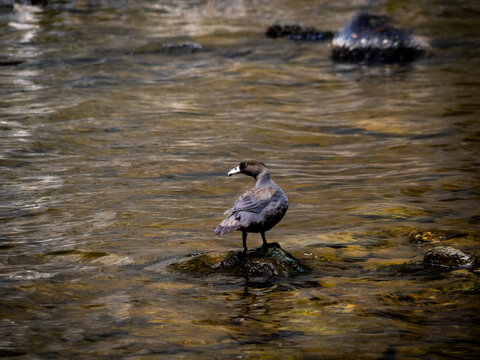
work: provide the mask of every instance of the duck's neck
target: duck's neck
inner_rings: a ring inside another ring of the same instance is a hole
[[[256,176],[255,177],[256,183],[256,187],[262,187],[267,185],[270,181],[270,175],[268,171],[264,171],[262,172]]]

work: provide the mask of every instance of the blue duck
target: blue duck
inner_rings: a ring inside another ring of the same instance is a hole
[[[228,176],[240,173],[253,177],[256,181],[256,185],[251,189],[240,196],[235,202],[233,207],[223,213],[227,216],[213,232],[217,235],[222,235],[237,230],[242,231],[243,247],[244,254],[248,251],[246,246],[247,233],[260,233],[263,241],[263,247],[267,247],[265,232],[274,227],[284,216],[288,208],[288,200],[283,191],[271,180],[269,171],[264,163],[256,160],[244,160],[236,167],[229,172]]]

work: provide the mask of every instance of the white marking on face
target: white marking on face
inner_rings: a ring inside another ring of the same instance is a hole
[[[240,167],[240,166],[238,166],[236,167],[230,171],[228,172],[228,176],[231,176],[237,173],[240,173],[241,172]]]

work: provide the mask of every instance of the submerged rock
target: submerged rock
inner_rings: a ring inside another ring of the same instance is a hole
[[[451,239],[461,237],[467,236],[468,234],[460,232],[452,231],[434,230],[422,229],[418,229],[420,230],[415,230],[411,232],[408,236],[410,242],[415,243],[433,243]]]
[[[334,37],[334,33],[330,31],[324,31],[318,30],[313,27],[306,27],[296,24],[291,25],[273,25],[267,28],[265,33],[267,37],[274,38],[286,38],[292,40],[315,41],[323,41],[330,40]]]
[[[25,61],[22,60],[14,59],[5,59],[0,57],[0,66],[16,66],[21,64]]]
[[[365,13],[360,13],[353,18],[333,39],[332,44],[332,58],[337,61],[356,62],[411,62],[429,53],[427,44],[420,39],[412,35],[406,30],[393,27],[390,23],[390,17]]]
[[[463,252],[457,249],[447,246],[441,246],[432,249],[428,251],[424,254],[424,263],[427,265],[447,267],[456,268],[475,268],[478,264],[478,260],[476,256],[469,254]]]
[[[190,53],[196,52],[202,50],[202,45],[198,43],[194,43],[187,42],[183,43],[167,43],[163,44],[163,51],[166,52],[192,52]]]
[[[198,43],[185,42],[181,43],[164,43],[159,47],[155,45],[147,45],[147,46],[128,53],[135,56],[140,55],[154,55],[158,54],[175,55],[190,54],[198,52],[203,50],[202,45]]]
[[[242,276],[247,276],[254,277],[258,276],[277,277],[293,277],[307,272],[311,269],[302,263],[292,255],[286,251],[282,249],[278,243],[269,243],[267,248],[260,247],[246,254],[238,251],[220,252],[201,254],[182,262],[170,265],[175,270],[197,274],[202,274],[221,273]]]

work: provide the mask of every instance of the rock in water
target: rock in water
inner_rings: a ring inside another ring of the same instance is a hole
[[[162,47],[163,52],[168,53],[194,53],[203,49],[201,44],[195,43],[186,42],[184,43],[169,43],[163,44],[163,49]]]
[[[164,43],[160,48],[154,44],[149,44],[136,50],[132,51],[127,54],[135,56],[142,55],[160,55],[158,54],[178,56],[186,54],[192,54],[203,50],[202,45],[198,43],[184,42],[182,43]]]
[[[477,266],[478,262],[477,258],[473,255],[465,253],[457,249],[447,246],[441,246],[432,249],[428,251],[424,254],[424,263],[427,265],[439,266],[455,268],[473,268]]]
[[[259,276],[274,277],[291,277],[306,273],[311,269],[296,259],[293,255],[282,249],[278,243],[269,243],[267,247],[260,247],[251,252],[246,253],[234,251],[223,253],[216,252],[197,255],[192,258],[182,262],[170,265],[170,267],[176,270],[196,274],[203,274],[220,273],[241,276],[255,277]]]
[[[468,235],[467,233],[454,231],[433,230],[423,229],[413,231],[408,235],[410,242],[419,244],[426,243],[433,243],[460,237],[463,237]]]
[[[334,34],[330,31],[324,31],[318,30],[313,27],[306,27],[296,24],[291,25],[273,25],[267,28],[265,35],[270,38],[286,38],[291,40],[308,41],[322,41],[331,40]]]
[[[422,40],[410,34],[407,30],[396,28],[390,25],[390,17],[365,13],[360,13],[353,18],[333,39],[332,44],[332,57],[335,61],[356,62],[373,62],[384,63],[411,62],[421,57],[429,54],[429,46]]]

